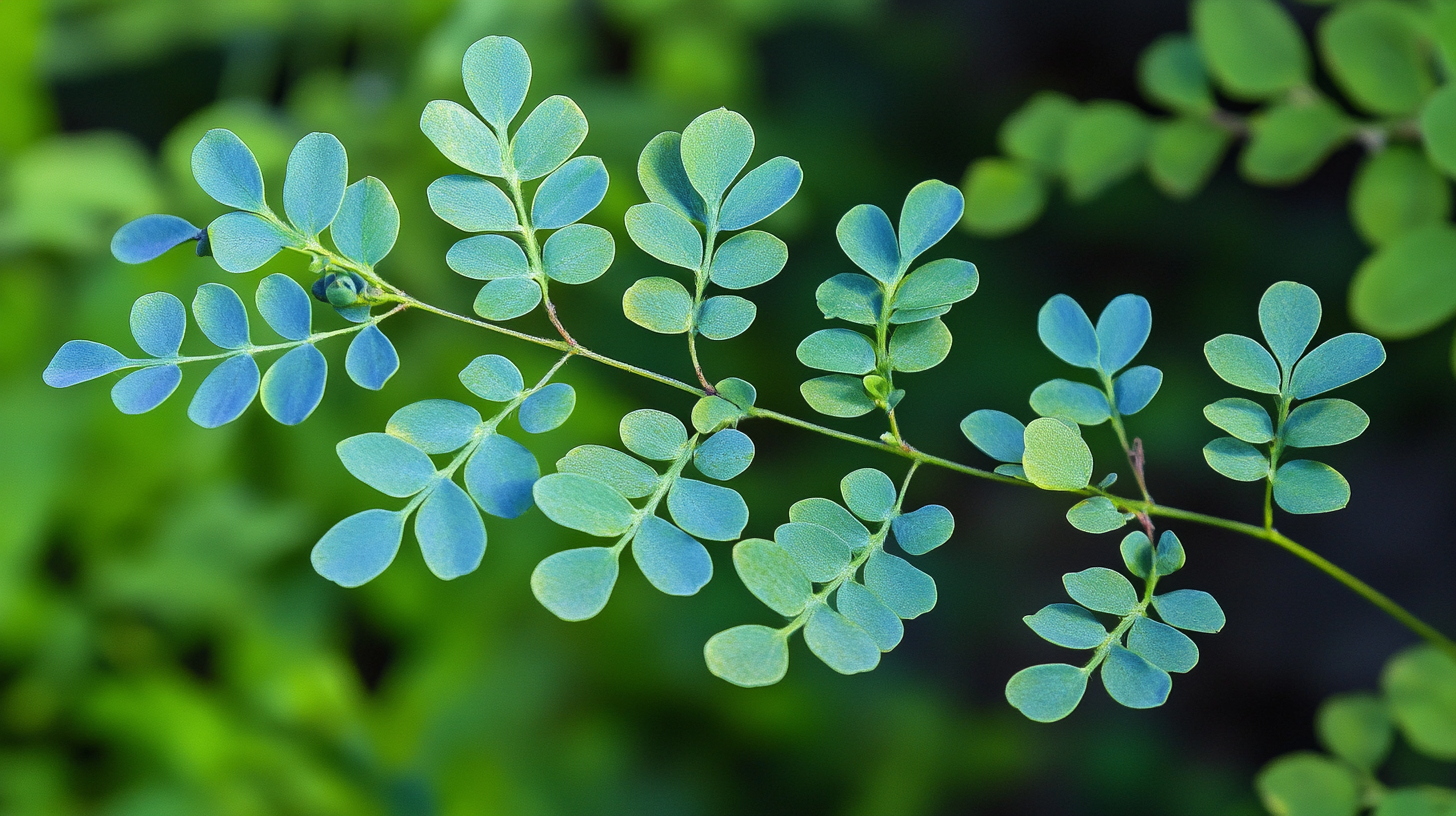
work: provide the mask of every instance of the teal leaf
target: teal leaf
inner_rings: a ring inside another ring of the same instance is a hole
[[[399,212],[390,192],[382,181],[370,175],[346,187],[339,213],[330,228],[330,234],[339,252],[371,269],[392,251],[399,231]]]
[[[711,557],[702,544],[672,524],[655,516],[647,516],[633,538],[632,553],[643,574],[654,587],[668,595],[683,596],[694,595],[711,580],[713,569]]]
[[[494,354],[478,356],[459,374],[459,379],[465,387],[478,397],[493,402],[507,402],[516,398],[524,388],[523,378],[517,367],[506,357]]]
[[[1063,719],[1075,709],[1084,695],[1087,681],[1087,674],[1080,668],[1066,664],[1042,664],[1018,671],[1008,682],[1005,691],[1007,701],[1029,719],[1038,722],[1048,723]]]
[[[1127,523],[1127,518],[1108,498],[1096,496],[1080,501],[1066,512],[1066,518],[1075,529],[1094,534],[1101,534],[1119,529]]]
[[[755,404],[757,392],[753,385],[744,380],[737,378],[727,378],[716,383],[715,387],[718,392],[719,396],[745,411]]]
[[[283,425],[297,425],[306,419],[320,403],[324,394],[327,377],[327,363],[321,352],[310,342],[292,349],[272,365],[262,379],[260,394],[262,404],[267,413]]]
[[[139,347],[151,357],[168,358],[176,357],[186,330],[186,311],[181,301],[169,293],[158,292],[144,295],[134,302],[130,315],[130,330]]]
[[[789,516],[791,522],[813,524],[829,529],[852,549],[858,551],[869,545],[870,537],[867,528],[845,508],[837,503],[823,498],[811,498],[797,501],[790,507]]]
[[[884,472],[871,468],[862,468],[848,474],[841,481],[840,485],[845,504],[856,516],[867,521],[876,522],[885,521],[895,509],[897,492],[894,482]]]
[[[519,443],[505,436],[493,433],[485,438],[467,462],[464,473],[464,480],[467,490],[482,510],[493,516],[509,519],[518,517],[530,509],[534,502],[532,488],[540,476],[539,465],[531,452]]]
[[[475,435],[482,421],[479,412],[472,407],[452,400],[432,399],[418,402],[402,407],[391,416],[386,426],[386,432],[402,439],[428,454],[449,453],[464,447]]]
[[[1209,633],[1216,633],[1222,629],[1226,622],[1224,613],[1214,598],[1209,594],[1200,590],[1182,589],[1160,595],[1155,595],[1152,599],[1152,605],[1164,622],[1180,629]]]
[[[161,214],[151,214],[136,219],[124,225],[113,236],[110,246],[113,256],[124,263],[139,264],[152,260],[169,250],[189,240],[196,240],[202,234],[197,227],[177,216]]]
[[[748,520],[749,511],[740,494],[733,489],[686,478],[678,478],[673,483],[668,495],[668,508],[674,523],[692,536],[713,541],[730,541],[739,537]]]
[[[786,673],[789,659],[786,635],[780,631],[761,625],[741,625],[715,634],[706,644],[704,650],[705,660],[711,673],[718,677],[741,687],[761,687],[777,683]]]
[[[727,400],[715,395],[703,397],[696,402],[691,413],[691,423],[698,432],[706,434],[735,424],[745,416],[744,412]]]
[[[1110,375],[1122,369],[1141,351],[1149,336],[1151,328],[1151,309],[1146,299],[1138,295],[1124,294],[1111,300],[1099,316],[1095,330],[1099,347],[1099,365],[1102,372]]]
[[[338,213],[347,183],[348,165],[345,149],[336,137],[327,133],[315,132],[307,135],[296,144],[289,157],[283,191],[283,202],[289,221],[307,237],[316,236],[332,222]]]
[[[380,390],[399,368],[399,357],[391,341],[373,324],[362,329],[351,342],[346,354],[345,367],[350,377],[358,386],[371,390]]]
[[[624,416],[619,425],[619,434],[625,446],[637,455],[650,460],[666,461],[675,460],[688,440],[687,432],[681,421],[670,414],[652,409],[639,409]]]
[[[862,204],[850,209],[837,224],[836,233],[841,248],[854,263],[877,280],[887,283],[895,280],[900,268],[900,252],[897,238],[888,216],[880,208],[873,205]]]
[[[509,278],[525,278],[530,276],[530,268],[524,252],[518,242],[504,235],[491,234],[474,236],[457,241],[446,253],[446,263],[452,270],[465,277],[478,280],[491,280]]]
[[[804,639],[811,651],[833,670],[842,674],[854,674],[872,670],[879,664],[880,651],[873,637],[855,623],[822,603],[817,606],[804,626]]]
[[[855,377],[839,374],[810,379],[800,385],[800,389],[805,401],[816,411],[825,415],[846,418],[858,417],[876,409],[875,404],[866,393],[860,380]]]
[[[911,373],[927,370],[939,364],[948,356],[952,343],[951,333],[940,319],[931,319],[896,328],[890,339],[888,350],[891,365],[895,371]]]
[[[1314,337],[1321,319],[1322,309],[1318,295],[1310,287],[1290,281],[1282,281],[1271,286],[1261,298],[1258,310],[1260,326],[1266,341],[1285,372],[1291,371]]]
[[[622,495],[606,484],[581,475],[557,473],[545,476],[536,481],[533,487],[534,500],[549,519],[560,525],[599,537],[611,537],[619,535],[629,530],[635,518],[636,510]]]
[[[826,318],[837,318],[863,325],[877,325],[884,298],[879,285],[872,279],[855,273],[842,273],[829,278],[816,289],[816,304]]]
[[[1143,365],[1131,368],[1119,375],[1114,381],[1114,396],[1117,409],[1120,414],[1125,416],[1135,414],[1147,406],[1158,392],[1164,376],[1160,370],[1151,366]]]
[[[344,467],[356,478],[378,491],[397,498],[412,496],[427,487],[436,474],[435,466],[424,452],[398,437],[385,433],[367,433],[348,438],[338,443],[336,451]]]
[[[889,322],[892,325],[907,325],[942,316],[950,311],[951,307],[947,305],[918,309],[897,309],[892,312]]]
[[[1088,384],[1061,379],[1056,379],[1041,384],[1031,393],[1030,404],[1039,416],[1064,418],[1083,425],[1096,425],[1107,421],[1111,416],[1107,397],[1103,391]]]
[[[576,394],[571,385],[563,383],[552,383],[534,392],[523,401],[518,410],[518,419],[522,429],[529,433],[544,433],[560,427],[570,416],[576,404]]]
[[[583,224],[573,224],[553,233],[546,241],[542,249],[542,259],[545,272],[550,279],[563,283],[575,285],[587,283],[597,279],[609,269],[615,257],[615,243],[609,231],[596,226]]]
[[[730,295],[721,295],[708,298],[700,307],[696,323],[696,329],[699,334],[711,340],[726,340],[738,336],[748,329],[756,317],[757,308],[754,303],[741,297]]]
[[[937,591],[934,580],[928,575],[899,557],[877,550],[867,560],[864,570],[864,585],[884,602],[890,609],[903,619],[911,619],[930,611],[936,605]]]
[[[791,555],[776,543],[760,539],[746,539],[733,546],[733,559],[735,568],[744,586],[756,597],[771,609],[786,617],[793,617],[802,612],[812,596],[811,584]]]
[[[588,132],[587,119],[575,102],[568,97],[557,95],[543,100],[527,117],[516,131],[511,143],[511,155],[518,179],[526,181],[545,176],[560,167],[573,155],[583,142]]]
[[[528,278],[503,278],[490,281],[479,290],[472,307],[476,313],[487,320],[494,321],[503,321],[513,319],[529,313],[539,305],[542,299],[541,287],[536,281]]]
[[[780,209],[798,192],[803,176],[799,163],[789,158],[780,156],[766,162],[749,172],[733,186],[723,203],[719,217],[719,228],[726,231],[739,230],[757,223]]]
[[[1165,672],[1186,673],[1196,666],[1199,656],[1196,644],[1184,634],[1176,629],[1145,617],[1139,617],[1134,621],[1127,638],[1127,649]]]
[[[1170,530],[1165,530],[1160,536],[1156,552],[1155,565],[1159,575],[1169,575],[1184,567],[1186,557],[1184,549],[1177,535]]]
[[[379,575],[390,565],[398,551],[402,539],[405,520],[405,513],[371,509],[350,516],[337,523],[320,539],[311,552],[311,564],[320,575],[344,587],[353,588],[368,582]]]
[[[1350,486],[1339,472],[1325,464],[1310,460],[1293,460],[1280,465],[1273,478],[1273,496],[1276,503],[1287,512],[1295,514],[1310,514],[1330,512],[1344,508],[1350,500]]]
[[[415,533],[427,566],[433,574],[444,580],[450,580],[472,572],[477,569],[483,557],[487,540],[486,530],[478,510],[465,491],[448,478],[437,482],[420,507],[415,518]]]
[[[1272,421],[1266,409],[1253,401],[1240,398],[1226,398],[1206,406],[1203,412],[1208,421],[1242,441],[1255,444],[1267,443],[1273,439],[1273,428]]]
[[[1157,558],[1153,546],[1146,533],[1142,531],[1134,531],[1127,534],[1120,543],[1120,549],[1124,562],[1130,573],[1139,578],[1146,579],[1152,575],[1157,562]]]
[[[661,477],[654,469],[630,455],[614,449],[597,445],[584,445],[573,449],[557,462],[557,471],[565,473],[574,473],[589,477],[609,485],[628,499],[650,496],[658,486]]]
[[[880,651],[887,652],[896,647],[903,637],[904,627],[901,619],[871,592],[861,585],[852,581],[845,581],[836,592],[836,607],[840,613],[866,631],[873,639]]]
[[[1080,490],[1090,483],[1093,465],[1092,453],[1077,431],[1058,419],[1040,418],[1027,425],[1023,438],[1025,447],[1022,463],[1028,480],[1045,490]]]
[[[595,616],[604,608],[609,599],[619,572],[617,555],[613,550],[603,547],[587,547],[558,552],[540,562],[532,573],[531,584],[533,593],[540,603],[556,616],[567,621],[585,620]]]
[[[1021,463],[1025,448],[1024,438],[1025,427],[1019,420],[1001,411],[983,409],[974,412],[963,419],[960,424],[961,432],[983,453],[1000,462]]]
[[[1210,442],[1203,449],[1204,458],[1212,469],[1230,479],[1247,482],[1265,479],[1269,474],[1269,460],[1264,454],[1247,443],[1232,437],[1221,437]]]
[[[1374,337],[1360,333],[1347,333],[1328,340],[1313,350],[1296,365],[1292,379],[1291,392],[1296,399],[1306,399],[1344,385],[1368,375],[1384,363],[1386,355],[1382,344]]]
[[[717,432],[709,437],[694,450],[693,457],[694,466],[704,475],[720,481],[731,480],[748,468],[754,458],[755,450],[753,442],[747,435],[736,429],[729,428]]]
[[[567,162],[545,179],[538,188],[532,201],[531,218],[534,227],[540,229],[557,229],[576,222],[596,208],[601,202],[609,185],[609,175],[600,158],[593,156],[580,156]]]
[[[495,134],[474,114],[454,101],[434,100],[426,105],[420,118],[420,129],[445,157],[456,165],[477,174],[496,177],[504,176],[500,143]]]
[[[940,505],[931,504],[921,507],[911,512],[896,516],[892,521],[892,530],[895,540],[904,551],[913,555],[922,555],[940,546],[949,540],[954,531],[954,517],[948,509]]]
[[[299,341],[307,339],[311,333],[311,322],[312,306],[309,296],[299,284],[287,275],[275,273],[264,278],[259,284],[255,297],[256,306],[266,323],[285,340]]]
[[[1369,416],[1354,403],[1344,399],[1321,399],[1299,405],[1287,418],[1281,432],[1284,443],[1289,447],[1306,448],[1341,444],[1359,436],[1369,425]]]
[[[658,134],[643,148],[637,167],[638,177],[644,191],[652,202],[666,206],[685,218],[704,223],[708,220],[702,198],[693,187],[683,166],[681,151],[681,134],[669,131]]]
[[[893,306],[898,310],[920,310],[948,306],[966,299],[975,293],[979,283],[979,274],[975,266],[968,262],[951,258],[944,258],[926,264],[908,274],[897,288]]]
[[[1079,304],[1067,295],[1059,294],[1048,300],[1038,313],[1038,334],[1043,344],[1059,358],[1072,365],[1087,368],[1098,369],[1100,356],[1098,336],[1090,320]]]
[[[998,466],[992,471],[1000,475],[1016,478],[1025,481],[1029,481],[1026,476],[1023,466],[1019,464],[1003,464]]]
[[[260,377],[258,366],[250,354],[239,354],[225,360],[213,369],[202,382],[189,405],[188,416],[196,424],[205,428],[215,428],[237,419],[252,402],[258,392]]]
[[[1259,393],[1280,394],[1280,373],[1275,360],[1265,348],[1250,338],[1239,335],[1225,334],[1206,342],[1204,349],[1206,358],[1216,374],[1230,384]]]
[[[1059,603],[1046,606],[1033,615],[1023,617],[1023,621],[1041,638],[1059,646],[1072,649],[1093,649],[1101,646],[1108,637],[1108,632],[1092,613],[1085,608],[1074,604]]]
[[[848,329],[835,328],[817,331],[804,339],[797,348],[796,355],[801,363],[809,367],[821,370],[847,374],[864,375],[874,370],[876,363],[876,354],[870,339],[860,332]]]
[[[634,243],[645,252],[662,262],[688,269],[697,269],[703,262],[703,238],[695,226],[678,212],[662,204],[650,203],[635,205],[628,209],[625,219],[625,226]]]
[[[113,403],[123,414],[134,415],[147,412],[157,407],[174,393],[182,378],[181,368],[176,365],[148,366],[128,374],[113,386],[111,396]]]
[[[1361,793],[1363,785],[1354,769],[1337,760],[1310,752],[1297,752],[1279,757],[1264,767],[1256,777],[1255,785],[1266,808],[1272,813],[1285,813],[1291,816],[1319,816],[1323,814],[1352,816],[1361,810]],[[1376,813],[1386,816],[1383,808]],[[1400,816],[1396,813],[1387,816]]]
[[[712,282],[725,288],[737,290],[760,285],[775,277],[785,267],[788,257],[787,247],[784,242],[769,233],[757,230],[750,230],[728,239],[715,252],[711,263],[710,276]]]
[[[850,565],[851,551],[843,539],[828,529],[817,524],[801,522],[793,522],[776,527],[774,541],[791,555],[809,580],[815,582],[829,582],[839,577]]]
[[[1073,600],[1094,611],[1122,616],[1131,613],[1137,605],[1137,594],[1131,584],[1122,574],[1106,567],[1092,567],[1082,571],[1063,575],[1063,584],[1068,594]]]
[[[478,111],[498,132],[504,130],[519,110],[525,98],[531,77],[531,63],[526,51],[516,40],[501,36],[489,36],[476,41],[465,53],[462,64],[462,73],[467,94]]]
[[[1112,644],[1109,648],[1101,668],[1101,676],[1107,692],[1115,701],[1129,708],[1144,709],[1160,706],[1165,702],[1171,689],[1171,679],[1167,672],[1157,667],[1147,660],[1117,644]]]
[[[245,273],[255,270],[274,257],[282,248],[293,244],[293,238],[274,222],[252,213],[235,211],[223,215],[211,222],[207,229],[207,239],[212,257],[223,270],[233,273]]]
[[[681,160],[687,176],[693,187],[712,208],[716,209],[725,191],[746,165],[754,146],[754,134],[747,120],[738,113],[722,108],[699,115],[683,130],[680,143]]]
[[[679,334],[688,331],[692,324],[693,298],[683,285],[675,280],[664,277],[649,277],[638,280],[623,294],[623,312],[632,322],[651,331],[662,334]]]
[[[900,262],[907,265],[949,233],[960,220],[964,209],[964,200],[959,188],[933,179],[919,183],[908,193],[901,212],[899,223],[899,250]]]
[[[191,165],[194,178],[207,194],[224,205],[249,212],[262,213],[268,209],[264,199],[264,184],[260,168],[251,151],[232,131],[216,128],[206,132],[191,153]]]
[[[449,175],[437,179],[427,189],[427,198],[433,212],[444,221],[466,232],[506,232],[520,229],[515,208],[499,187],[484,178],[466,175]]]

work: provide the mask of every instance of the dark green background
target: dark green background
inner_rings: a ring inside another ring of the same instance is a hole
[[[586,541],[533,513],[513,522],[493,521],[481,570],[449,584],[430,577],[410,540],[385,576],[359,590],[342,590],[312,573],[307,550],[331,523],[381,498],[348,476],[332,452],[339,438],[381,428],[394,408],[424,397],[468,398],[454,374],[478,353],[507,353],[532,380],[551,360],[534,348],[418,314],[389,321],[404,367],[381,394],[347,383],[338,346],[326,404],[302,427],[282,428],[257,410],[216,432],[186,422],[189,389],[146,417],[120,417],[97,382],[60,393],[41,386],[39,371],[62,341],[80,335],[130,349],[125,316],[134,297],[163,288],[186,299],[205,280],[251,289],[266,271],[308,275],[295,255],[241,278],[179,251],[147,266],[122,266],[106,252],[110,233],[131,216],[166,210],[202,223],[220,211],[187,177],[186,153],[207,126],[234,127],[258,153],[274,195],[291,142],[311,129],[335,132],[350,150],[351,177],[373,174],[389,184],[402,211],[403,234],[380,272],[415,295],[467,312],[474,287],[442,263],[455,232],[429,213],[423,188],[450,168],[416,128],[428,99],[461,99],[459,56],[479,36],[509,33],[531,51],[536,75],[528,105],[554,92],[574,96],[592,122],[584,151],[603,156],[615,184],[591,220],[618,234],[619,262],[596,285],[558,288],[564,320],[593,349],[688,376],[681,339],[650,336],[622,318],[619,296],[634,279],[663,271],[626,241],[620,217],[643,197],[632,172],[640,145],[708,108],[730,105],[755,123],[760,159],[786,153],[805,167],[802,193],[770,226],[791,244],[789,268],[755,294],[761,316],[746,336],[705,350],[709,374],[751,379],[763,405],[807,417],[793,347],[821,323],[811,293],[822,279],[851,267],[832,241],[837,216],[861,201],[896,211],[906,189],[929,176],[957,182],[972,158],[993,152],[997,123],[1037,88],[1133,101],[1136,54],[1158,34],[1186,26],[1178,2],[640,0],[495,2],[360,0],[2,0],[0,29],[0,813],[150,816],[205,814],[1239,814],[1259,812],[1248,780],[1269,757],[1313,744],[1310,719],[1322,695],[1374,685],[1381,663],[1412,637],[1318,573],[1262,543],[1180,526],[1190,562],[1174,583],[1213,591],[1229,615],[1223,634],[1197,637],[1204,659],[1161,710],[1136,712],[1112,704],[1096,684],[1071,719],[1051,726],[1026,722],[1001,697],[1005,678],[1027,664],[1065,659],[1019,620],[1059,596],[1061,572],[1119,563],[1115,537],[1079,534],[1061,519],[1067,499],[929,471],[917,479],[910,504],[946,503],[960,525],[953,542],[920,561],[939,581],[940,601],[872,675],[838,677],[795,643],[789,678],[773,689],[738,690],[706,673],[700,646],[715,630],[774,618],[736,582],[725,545],[712,545],[718,578],[694,599],[664,597],[627,568],[605,613],[588,623],[561,623],[533,601],[527,577],[541,557]],[[1254,519],[1260,489],[1216,478],[1198,452],[1216,433],[1199,408],[1230,392],[1202,363],[1201,342],[1224,331],[1254,333],[1257,296],[1277,279],[1305,281],[1325,297],[1327,334],[1345,330],[1344,287],[1363,250],[1347,223],[1344,197],[1358,153],[1349,148],[1309,183],[1290,191],[1251,190],[1225,169],[1196,202],[1171,204],[1138,179],[1081,208],[1058,203],[1033,230],[996,243],[954,234],[935,250],[978,263],[982,290],[948,317],[956,348],[938,370],[905,377],[904,429],[916,446],[982,465],[955,425],[970,410],[991,406],[1026,416],[1029,389],[1067,371],[1035,341],[1035,309],[1051,294],[1067,291],[1093,310],[1125,290],[1153,301],[1154,336],[1142,358],[1167,374],[1162,394],[1131,426],[1149,445],[1151,490],[1165,503]],[[1456,625],[1452,456],[1456,449],[1446,335],[1391,345],[1383,371],[1347,390],[1374,421],[1363,439],[1323,456],[1350,477],[1355,499],[1340,515],[1281,520],[1281,527],[1451,631]],[[747,424],[760,456],[738,485],[753,510],[747,534],[768,534],[798,497],[833,494],[843,472],[870,464],[900,475],[901,462],[777,425]],[[584,442],[611,443],[619,416],[644,405],[687,414],[685,395],[579,360],[565,369],[580,405],[564,429],[530,441],[543,463]],[[1450,773],[1398,753],[1395,780],[1439,780]],[[1091,434],[1104,470],[1119,461],[1105,428]],[[869,418],[842,426],[873,437],[882,430]],[[540,314],[516,322],[546,334]]]

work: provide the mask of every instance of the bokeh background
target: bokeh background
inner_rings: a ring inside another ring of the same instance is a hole
[[[161,288],[185,298],[205,280],[253,286],[181,251],[136,268],[110,258],[108,237],[126,219],[162,210],[202,223],[220,211],[190,181],[186,157],[205,128],[230,126],[253,147],[275,192],[292,141],[313,129],[335,132],[350,150],[351,176],[378,175],[393,189],[404,230],[382,272],[413,293],[466,312],[474,289],[442,263],[455,234],[427,210],[424,186],[449,168],[416,127],[428,99],[462,99],[459,58],[477,37],[508,33],[527,45],[536,69],[529,105],[553,92],[574,96],[592,121],[584,151],[602,156],[616,183],[590,220],[617,233],[620,259],[603,280],[558,295],[572,331],[600,351],[688,375],[680,338],[651,337],[621,316],[621,291],[658,267],[627,242],[620,217],[637,200],[636,153],[651,136],[726,104],[755,123],[761,158],[785,153],[803,162],[805,187],[771,228],[791,243],[790,267],[758,296],[761,317],[748,335],[704,352],[710,373],[753,380],[763,405],[806,416],[794,346],[821,323],[811,295],[819,281],[849,267],[832,240],[837,216],[861,201],[897,210],[906,189],[929,176],[957,183],[971,159],[994,151],[997,124],[1038,88],[1136,102],[1135,58],[1156,35],[1186,27],[1183,4],[1166,0],[918,0],[0,0],[0,813],[124,816],[379,814],[1259,814],[1250,778],[1268,758],[1313,744],[1311,715],[1325,694],[1374,686],[1382,662],[1413,637],[1331,581],[1265,544],[1193,527],[1179,528],[1190,557],[1176,583],[1213,591],[1230,618],[1222,635],[1198,637],[1204,658],[1160,710],[1134,712],[1111,703],[1096,683],[1075,715],[1053,726],[1028,723],[1003,701],[1004,680],[1024,665],[1063,659],[1019,620],[1060,595],[1060,573],[1119,562],[1115,536],[1085,536],[1062,521],[1066,499],[932,472],[917,479],[912,502],[949,505],[960,525],[953,542],[921,560],[940,585],[940,601],[872,675],[836,676],[795,643],[789,678],[772,689],[738,690],[706,673],[700,646],[716,630],[773,617],[735,581],[726,545],[713,547],[718,577],[695,599],[664,597],[626,568],[611,605],[594,621],[564,624],[533,601],[527,579],[536,561],[584,540],[535,513],[492,527],[481,570],[449,584],[431,578],[409,539],[392,569],[365,588],[345,591],[312,573],[307,551],[333,521],[378,502],[333,456],[339,438],[380,428],[394,408],[423,397],[467,398],[454,373],[478,353],[507,353],[532,377],[550,362],[533,348],[417,314],[390,321],[405,366],[378,395],[347,384],[338,347],[326,403],[302,427],[282,428],[257,410],[214,432],[187,423],[185,395],[142,417],[119,416],[99,382],[60,392],[43,387],[39,372],[62,341],[82,335],[126,348],[130,300]],[[955,423],[976,407],[1030,414],[1024,399],[1037,382],[1067,373],[1035,340],[1034,311],[1052,293],[1069,292],[1093,309],[1126,290],[1151,298],[1156,322],[1145,360],[1167,372],[1162,394],[1131,426],[1148,444],[1153,494],[1170,504],[1254,519],[1261,488],[1227,482],[1205,468],[1198,449],[1216,433],[1199,408],[1230,391],[1202,363],[1201,342],[1227,330],[1254,334],[1257,296],[1281,278],[1312,284],[1326,300],[1326,332],[1345,331],[1344,288],[1362,253],[1343,200],[1359,153],[1348,148],[1311,181],[1287,192],[1249,189],[1226,166],[1199,199],[1173,205],[1137,178],[1086,207],[1057,203],[1035,228],[990,242],[956,232],[937,249],[978,263],[982,290],[946,319],[956,338],[951,360],[932,373],[904,377],[906,432],[918,447],[979,463]],[[1449,631],[1456,629],[1454,382],[1440,332],[1392,346],[1386,367],[1348,390],[1374,420],[1364,438],[1327,456],[1353,483],[1351,508],[1329,517],[1283,519],[1281,526]],[[871,464],[899,473],[899,462],[780,426],[752,426],[760,458],[737,483],[754,511],[747,534],[768,534],[798,497],[833,494],[843,472]],[[580,405],[565,429],[530,441],[544,463],[585,442],[611,443],[619,416],[643,405],[688,413],[686,396],[580,361],[567,368]],[[1395,780],[1454,781],[1405,751],[1393,761]],[[308,280],[298,258],[281,256],[259,274],[282,270]],[[1106,434],[1094,434],[1103,468],[1119,462]],[[870,419],[843,427],[878,435]]]

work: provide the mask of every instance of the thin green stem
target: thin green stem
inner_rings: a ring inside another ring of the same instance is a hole
[[[708,219],[705,225],[704,248],[703,254],[699,267],[694,271],[695,287],[692,308],[692,322],[687,334],[688,350],[695,373],[704,391],[708,394],[717,394],[716,390],[705,374],[699,358],[696,341],[698,335],[697,322],[703,302],[703,298],[710,276],[711,263],[718,232],[718,215],[715,207],[708,215]]]

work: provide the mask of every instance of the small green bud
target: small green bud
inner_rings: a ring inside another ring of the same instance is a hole
[[[352,276],[342,275],[335,278],[326,288],[326,297],[329,303],[336,307],[341,308],[353,305],[359,298],[359,291]]]

